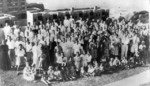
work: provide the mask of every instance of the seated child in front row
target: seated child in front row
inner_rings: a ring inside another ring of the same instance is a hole
[[[62,79],[61,72],[56,65],[54,73],[54,79],[59,81],[60,80]]]
[[[133,68],[134,66],[134,57],[130,57],[128,61],[128,64],[129,68]]]
[[[113,63],[114,71],[120,70],[121,69],[120,65],[121,65],[120,59],[119,61],[118,57],[114,57],[116,58],[113,60]]]
[[[94,76],[95,75],[95,71],[94,73],[95,70],[94,67],[90,64],[88,64],[88,73],[87,71],[89,77],[90,76]]]
[[[41,81],[47,85],[51,84],[50,83],[48,79],[48,75],[46,71],[44,71],[42,77],[41,76]]]
[[[128,62],[126,58],[124,56],[121,61],[122,70],[123,69],[128,69],[129,68],[127,64],[128,64]]]
[[[54,71],[52,66],[49,66],[47,73],[48,75],[48,81],[52,81],[54,78]]]
[[[23,70],[23,78],[27,80],[28,81],[32,81],[36,80],[36,74],[37,74],[35,66],[31,67],[33,68],[30,67],[28,62],[26,62],[26,66]]]
[[[30,81],[34,80],[34,77],[32,77],[31,67],[30,67],[28,62],[26,62],[26,65],[24,69],[23,70],[23,78],[28,81]]]
[[[101,74],[100,67],[98,65],[97,61],[94,61],[94,68],[95,76],[99,76]]]

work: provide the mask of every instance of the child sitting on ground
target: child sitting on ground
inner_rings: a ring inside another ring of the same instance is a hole
[[[95,72],[93,71],[95,71],[93,66],[90,64],[88,66],[88,76],[94,76],[95,74]]]
[[[130,57],[128,61],[128,64],[129,68],[133,68],[134,66],[134,57]]]
[[[128,69],[128,64],[127,66],[128,62],[127,60],[124,56],[121,61],[122,70],[123,69]]]
[[[120,70],[120,65],[121,63],[119,59],[117,58],[119,57],[115,57],[115,59],[113,61],[113,65],[114,71],[119,70]]]
[[[99,76],[101,72],[100,71],[97,61],[94,61],[94,68],[95,76]]]
[[[54,79],[60,81],[62,79],[61,75],[61,71],[59,70],[57,66],[55,68],[54,75]]]
[[[33,81],[34,79],[33,75],[32,77],[31,67],[30,67],[28,62],[26,62],[26,65],[24,69],[23,70],[23,78],[28,81]]]
[[[65,81],[69,80],[68,75],[66,72],[66,66],[62,66],[61,69],[62,80]]]
[[[113,58],[110,58],[109,65],[106,69],[108,71],[112,71],[113,67]]]
[[[83,66],[82,68],[81,66],[80,75],[82,77],[86,77],[86,73]]]
[[[37,82],[34,80],[37,80],[37,73],[35,65],[33,65],[31,69],[31,76],[33,79],[33,81]]]
[[[54,78],[54,71],[52,66],[49,66],[47,73],[48,75],[48,81],[52,81]]]
[[[99,69],[101,73],[105,70],[104,69],[103,63],[100,63],[99,68]]]
[[[50,83],[48,79],[48,75],[47,75],[46,71],[44,71],[41,78],[41,81],[47,85],[48,86],[49,86]]]

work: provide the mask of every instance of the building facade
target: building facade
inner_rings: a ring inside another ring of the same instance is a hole
[[[26,0],[0,0],[0,13],[14,14],[17,14],[26,12]]]

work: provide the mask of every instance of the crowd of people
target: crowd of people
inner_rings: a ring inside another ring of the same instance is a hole
[[[146,64],[146,60],[149,49],[149,27],[142,24],[139,19],[137,24],[133,23],[131,19],[128,21],[124,19],[120,20],[119,19],[111,18],[111,21],[104,20],[100,19],[82,19],[81,16],[79,20],[75,19],[72,16],[68,17],[66,15],[63,21],[58,21],[55,18],[51,23],[48,19],[45,25],[41,20],[39,25],[32,25],[28,24],[24,30],[14,23],[13,27],[7,24],[7,22],[3,29],[5,36],[5,40],[2,41],[0,48],[0,69],[7,70],[17,68],[17,74],[19,74],[19,69],[24,65],[23,73],[23,77],[27,80],[32,81],[40,78],[43,83],[49,84],[53,81],[65,81],[72,80],[76,79],[80,77],[94,76],[98,76],[105,72],[113,72],[125,69],[127,69]]]

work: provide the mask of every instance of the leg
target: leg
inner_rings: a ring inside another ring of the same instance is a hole
[[[124,56],[125,48],[124,46],[126,45],[122,45],[121,48],[121,58],[125,57]]]
[[[126,58],[127,58],[128,52],[128,45],[125,45],[125,52],[124,53]]]
[[[48,83],[45,79],[41,78],[41,81],[47,85],[48,85]]]
[[[20,65],[17,65],[17,75],[19,75],[19,69]]]

